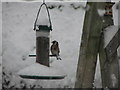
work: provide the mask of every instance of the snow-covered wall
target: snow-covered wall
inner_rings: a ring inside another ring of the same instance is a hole
[[[8,73],[12,73],[10,75],[12,83],[12,85],[18,85],[15,87],[20,87],[19,84],[21,79],[16,75],[18,71],[23,69],[28,66],[34,63],[35,63],[35,58],[30,58],[28,57],[29,53],[30,53],[35,50],[35,44],[36,40],[35,33],[33,30],[33,26],[36,16],[36,14],[41,3],[25,3],[21,2],[17,3],[13,2],[5,2],[2,4],[2,8],[3,12],[2,11],[3,19],[2,17],[3,25],[3,63],[4,71]],[[81,37],[85,11],[83,7],[85,7],[85,2],[73,3],[74,2],[66,3],[52,3],[47,3],[48,7],[53,7],[53,9],[50,9],[50,13],[52,21],[53,26],[53,30],[50,35],[50,43],[52,40],[56,40],[59,42],[60,46],[61,53],[60,53],[62,60],[60,63],[55,63],[57,62],[53,61],[53,64],[62,71],[66,72],[67,73],[67,77],[65,79],[56,81],[48,81],[36,80],[38,81],[32,80],[25,80],[26,84],[30,83],[35,84],[39,87],[39,86],[46,87],[53,87],[51,88],[58,87],[73,87],[74,85],[76,73],[77,64],[78,60],[79,49]],[[75,7],[79,7],[76,10]]]

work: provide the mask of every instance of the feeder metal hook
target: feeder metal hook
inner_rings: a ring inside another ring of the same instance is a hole
[[[43,0],[43,4],[45,4],[45,0]]]

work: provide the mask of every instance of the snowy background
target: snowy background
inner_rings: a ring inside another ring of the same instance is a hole
[[[86,3],[84,2],[74,3],[76,2],[69,2],[63,3],[65,2],[58,3],[54,3],[52,2],[47,4],[49,7],[53,28],[53,30],[50,34],[50,43],[52,40],[56,40],[59,42],[60,46],[61,53],[60,53],[62,60],[57,62],[55,58],[51,58],[53,62],[50,64],[60,70],[61,73],[64,72],[67,74],[67,78],[66,76],[65,79],[59,80],[31,80],[27,80],[20,78],[17,74],[19,71],[35,63],[35,58],[32,58],[28,57],[28,55],[35,52],[35,44],[36,40],[35,31],[33,31],[33,26],[36,16],[36,14],[41,3],[37,2],[25,2],[27,3],[19,2],[20,3],[14,2],[5,2],[3,3],[2,4],[2,11],[3,9],[2,16],[2,30],[0,30],[0,33],[3,32],[3,45],[1,53],[2,51],[3,58],[0,62],[1,63],[3,59],[3,75],[4,81],[3,86],[9,88],[17,87],[18,88],[26,88],[24,87],[33,88],[41,88],[39,87],[48,88],[68,88],[68,87],[72,88],[74,87],[76,72],[78,59],[79,49],[82,31],[83,21],[84,21],[85,7]],[[99,65],[96,70],[97,72],[95,82],[95,86],[99,88],[100,86],[101,88],[100,78]],[[2,83],[1,79],[0,83]]]
[[[53,30],[50,35],[50,40],[56,40],[59,42],[60,46],[61,53],[60,53],[62,60],[57,62],[54,58],[53,65],[60,70],[62,70],[59,72],[65,72],[67,73],[67,77],[65,79],[61,80],[54,80],[50,81],[44,80],[23,80],[17,75],[18,71],[19,71],[32,64],[35,63],[35,58],[29,58],[28,56],[30,53],[35,51],[35,39],[36,41],[35,31],[33,31],[33,24],[35,20],[36,16],[36,14],[41,3],[22,3],[6,2],[2,4],[2,8],[3,12],[2,11],[3,18],[2,16],[3,22],[3,68],[4,66],[3,71],[4,71],[6,76],[11,77],[7,79],[11,79],[11,83],[8,83],[8,86],[5,87],[12,86],[21,87],[19,83],[23,83],[28,85],[27,88],[31,85],[36,84],[36,87],[50,88],[50,87],[54,88],[55,87],[61,88],[68,87],[73,87],[74,85],[76,73],[77,64],[78,60],[79,49],[81,37],[83,23],[85,10],[84,9],[86,3],[85,2],[73,3],[47,3],[50,9],[50,13],[53,26]],[[9,80],[6,80],[6,84],[7,83]],[[79,8],[74,8],[77,7]]]

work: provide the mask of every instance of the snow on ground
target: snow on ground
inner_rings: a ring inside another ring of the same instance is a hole
[[[48,67],[43,65],[40,65],[39,63],[35,63],[30,66],[22,70],[17,74],[20,75],[24,75],[37,76],[66,76],[65,72],[61,71],[59,68],[59,71],[56,67],[52,66]],[[60,61],[57,61],[58,64]]]
[[[2,87],[2,20],[1,22],[2,18],[2,3],[0,1],[0,90]]]
[[[30,53],[35,50],[35,42],[36,38],[35,33],[33,30],[33,26],[40,3],[20,3],[10,2],[12,3],[5,2],[7,3],[3,3],[3,8],[2,6],[3,11],[2,15],[3,15],[3,61],[3,68],[4,66],[6,71],[12,72],[13,76],[12,80],[11,81],[15,83],[21,79],[19,78],[15,78],[18,77],[16,74],[17,72],[35,63],[35,58],[30,58],[28,57],[29,53]],[[79,7],[76,11],[70,4],[73,2],[69,3],[48,3],[49,6],[52,6],[57,8],[50,9],[50,13],[52,21],[53,26],[53,30],[50,35],[50,43],[52,40],[56,40],[59,42],[60,46],[61,53],[60,53],[62,60],[59,65],[55,60],[55,58],[51,58],[55,61],[52,62],[53,65],[62,71],[62,70],[66,72],[68,76],[63,80],[54,81],[56,80],[49,81],[39,80],[38,81],[34,80],[25,80],[29,82],[26,83],[32,83],[36,84],[39,82],[42,87],[47,87],[45,88],[53,87],[51,88],[58,87],[73,87],[74,85],[76,73],[77,64],[79,51],[82,29],[84,17],[84,9],[80,8]],[[72,4],[85,6],[85,2],[80,2],[78,3],[74,3]],[[59,8],[57,7],[61,5],[63,5]]]

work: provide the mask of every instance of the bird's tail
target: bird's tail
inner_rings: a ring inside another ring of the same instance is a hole
[[[63,60],[59,57],[61,56],[56,56],[57,60]]]

